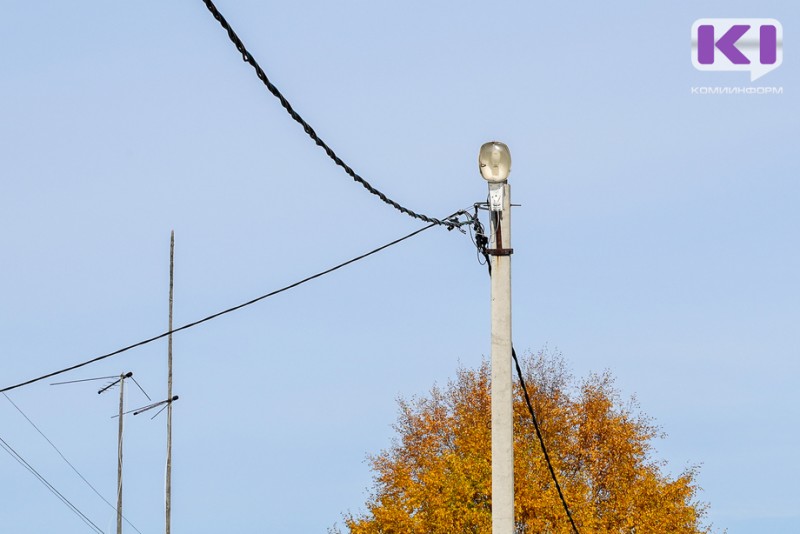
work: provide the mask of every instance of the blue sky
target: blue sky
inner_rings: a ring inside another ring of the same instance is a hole
[[[560,350],[577,377],[609,368],[624,396],[634,395],[668,436],[655,444],[670,473],[698,463],[710,523],[733,534],[798,532],[800,499],[797,484],[800,281],[797,90],[800,82],[793,37],[800,10],[786,1],[617,2],[612,5],[511,2],[266,2],[218,0],[218,6],[275,83],[337,153],[375,186],[414,210],[439,217],[486,198],[486,187],[475,166],[479,145],[494,138],[508,143],[513,155],[513,266],[514,338],[518,350]],[[0,187],[0,295],[0,386],[9,385],[160,333],[166,328],[169,233],[176,232],[175,322],[180,325],[305,277],[421,227],[375,199],[332,164],[257,80],[200,1],[143,2],[8,2],[0,42]],[[489,283],[467,236],[437,228],[354,266],[175,337],[175,532],[323,532],[349,510],[359,511],[371,480],[365,456],[390,444],[397,397],[418,395],[453,376],[459,365],[476,366],[489,351]],[[9,394],[107,498],[113,498],[116,463],[116,401],[88,385],[52,387],[45,382]],[[699,72],[690,64],[691,23],[704,17],[768,17],[780,20],[786,33],[784,65],[751,84],[746,73]],[[145,533],[162,529],[164,419],[126,421],[125,514]],[[6,454],[0,457],[0,522],[12,532],[86,532],[86,527]],[[113,530],[114,513],[85,487],[4,398],[0,401],[0,434],[105,531]],[[166,343],[157,343],[62,377],[77,379],[131,371],[152,396],[165,396]],[[692,95],[693,86],[784,87],[783,95]],[[130,390],[129,407],[147,403]]]

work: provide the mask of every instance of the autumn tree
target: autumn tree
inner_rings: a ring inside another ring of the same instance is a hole
[[[653,458],[652,440],[659,435],[657,429],[632,400],[623,403],[609,373],[593,375],[579,384],[569,375],[560,356],[543,354],[523,358],[525,381],[554,469],[580,533],[672,534],[708,532],[701,524],[705,507],[696,500],[695,468],[691,468],[674,478],[663,473],[664,463]],[[445,388],[434,387],[428,397],[399,401],[400,413],[395,428],[398,435],[390,448],[370,458],[375,480],[363,514],[345,516],[345,525],[351,534],[440,534],[491,533],[490,368],[486,361],[476,371],[462,368]],[[515,512],[517,533],[572,533],[572,528],[557,494],[519,385],[515,392]]]

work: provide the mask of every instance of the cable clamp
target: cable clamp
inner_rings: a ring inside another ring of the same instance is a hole
[[[486,249],[486,253],[489,255],[498,256],[509,256],[514,253],[513,252],[513,248],[511,249]]]

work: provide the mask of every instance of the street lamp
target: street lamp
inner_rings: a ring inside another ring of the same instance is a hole
[[[511,169],[511,158],[509,149],[504,143],[494,141],[483,144],[479,154],[479,165],[481,173],[484,179],[491,183],[501,183],[506,181]]]
[[[482,145],[479,154],[479,169],[489,188],[489,204],[491,216],[490,233],[490,248],[486,251],[491,257],[491,413],[492,449],[492,534],[512,534],[514,530],[513,418],[512,361],[511,326],[511,284],[510,257],[512,253],[510,229],[510,185],[506,182],[511,169],[511,158],[509,148],[503,143],[493,141]]]
[[[505,144],[495,141],[483,144],[479,153],[479,168],[482,176],[489,184],[489,204],[492,212],[502,211],[503,207],[504,187],[511,169],[511,158],[509,149]]]

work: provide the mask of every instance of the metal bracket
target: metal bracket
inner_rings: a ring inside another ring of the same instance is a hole
[[[499,212],[503,211],[504,183],[489,183],[489,207],[492,212]]]
[[[513,252],[513,248],[511,249],[486,249],[486,253],[489,255],[498,256],[509,256],[514,253]]]

